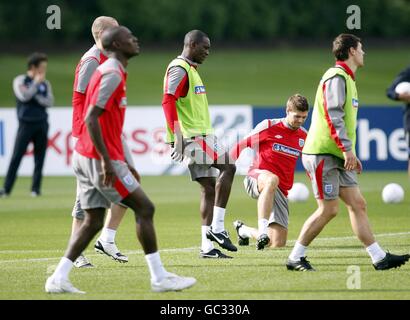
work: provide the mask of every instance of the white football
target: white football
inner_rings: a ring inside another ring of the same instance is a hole
[[[404,197],[404,191],[402,187],[398,184],[394,183],[391,183],[386,185],[383,189],[382,194],[382,198],[384,203],[399,203],[403,201]]]
[[[409,93],[410,95],[410,82],[400,82],[395,88],[395,92],[398,94]]]
[[[288,200],[291,202],[302,202],[307,200],[309,196],[309,190],[307,186],[303,183],[295,182],[292,187],[289,191],[288,196]]]

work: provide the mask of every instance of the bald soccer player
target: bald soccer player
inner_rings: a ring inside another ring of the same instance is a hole
[[[76,68],[72,102],[73,110],[72,133],[74,145],[80,135],[81,131],[84,126],[84,119],[83,115],[86,92],[91,77],[99,65],[106,61],[107,57],[102,47],[101,40],[101,33],[108,28],[118,26],[118,22],[114,18],[106,16],[100,16],[94,20],[91,30],[95,43],[82,57]],[[95,245],[95,251],[105,254],[116,261],[125,263],[128,262],[128,257],[122,254],[117,247],[115,243],[115,239],[116,231],[126,212],[126,208],[120,205],[113,204],[108,213],[103,230]],[[72,225],[72,234],[79,230],[84,220],[84,211],[82,210],[78,195],[79,191],[77,187],[77,194],[72,213],[73,220]],[[75,267],[82,268],[93,267],[88,258],[81,254],[74,263]],[[134,175],[136,174],[130,152],[123,138],[122,141],[126,157],[126,161]],[[135,177],[139,180],[139,176]]]
[[[177,291],[190,287],[196,283],[195,278],[181,277],[166,271],[162,264],[158,250],[153,220],[154,206],[142,189],[138,181],[133,175],[125,162],[125,157],[121,141],[127,100],[126,95],[126,82],[127,74],[125,70],[129,59],[139,54],[138,40],[125,26],[110,28],[102,33],[102,47],[107,51],[109,59],[98,68],[92,77],[87,91],[85,116],[86,130],[81,130],[73,160],[73,167],[79,183],[81,205],[86,214],[84,222],[79,230],[72,235],[67,250],[52,276],[46,280],[45,291],[51,293],[84,293],[73,286],[69,280],[69,274],[75,260],[87,246],[103,225],[105,210],[110,207],[110,203],[114,203],[129,207],[134,211],[136,222],[136,233],[144,252],[151,276],[151,287],[154,292]]]

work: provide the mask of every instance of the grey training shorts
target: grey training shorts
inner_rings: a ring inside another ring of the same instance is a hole
[[[316,199],[320,199],[331,200],[339,198],[339,187],[352,187],[357,186],[357,175],[355,171],[347,171],[344,167],[344,160],[331,155],[318,155],[302,154],[302,163],[311,181],[314,195]]]
[[[212,135],[208,135],[206,136],[200,136],[194,137],[190,139],[185,140],[184,156],[188,158],[190,163],[188,167],[192,181],[196,181],[198,178],[209,177],[215,177],[215,178],[219,176],[219,170],[211,166],[217,161],[217,159],[225,153],[223,149],[218,145],[216,136]]]
[[[136,179],[130,172],[126,163],[122,161],[114,160],[111,161],[112,164],[116,173],[117,179],[114,185],[108,187],[103,185],[103,173],[100,160],[85,157],[77,153],[73,153],[73,168],[78,180],[80,189],[79,198],[82,209],[105,208],[109,208],[112,203],[120,204],[121,200],[125,198],[140,186]]]

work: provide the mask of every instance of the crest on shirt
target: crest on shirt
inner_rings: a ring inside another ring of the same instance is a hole
[[[354,108],[358,108],[359,104],[359,101],[357,99],[353,98],[352,99],[352,105]]]
[[[278,134],[274,136],[276,137],[274,138],[281,139],[284,137]]]
[[[195,86],[194,88],[195,94],[204,94],[206,93],[205,86],[201,85],[203,86]]]
[[[123,180],[125,184],[131,186],[133,184],[134,180],[132,176],[130,175],[132,174],[127,174],[127,175],[123,177]]]
[[[304,139],[299,138],[299,146],[302,147],[304,146],[304,141],[305,143]]]
[[[325,193],[327,194],[331,194],[333,190],[333,185],[331,184],[325,184],[324,189]]]

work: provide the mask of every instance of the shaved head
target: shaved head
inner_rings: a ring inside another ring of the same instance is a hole
[[[119,40],[121,34],[126,28],[122,26],[117,26],[105,29],[101,35],[101,42],[104,49],[108,51],[113,51],[114,48],[113,45],[114,42]]]
[[[185,35],[184,42],[184,46],[190,46],[188,45],[192,42],[196,43],[196,44],[201,42],[204,38],[209,38],[208,35],[203,32],[199,30],[191,30]]]
[[[116,27],[119,25],[117,21],[117,20],[112,17],[106,16],[98,16],[94,21],[91,28],[92,34],[96,42],[100,39],[100,36],[102,32],[108,28]]]
[[[118,57],[120,56],[124,57],[128,59],[134,56],[139,54],[139,49],[138,40],[127,27],[123,26],[117,26],[106,29],[102,32],[100,41],[103,49],[109,53],[107,54],[113,54]]]

